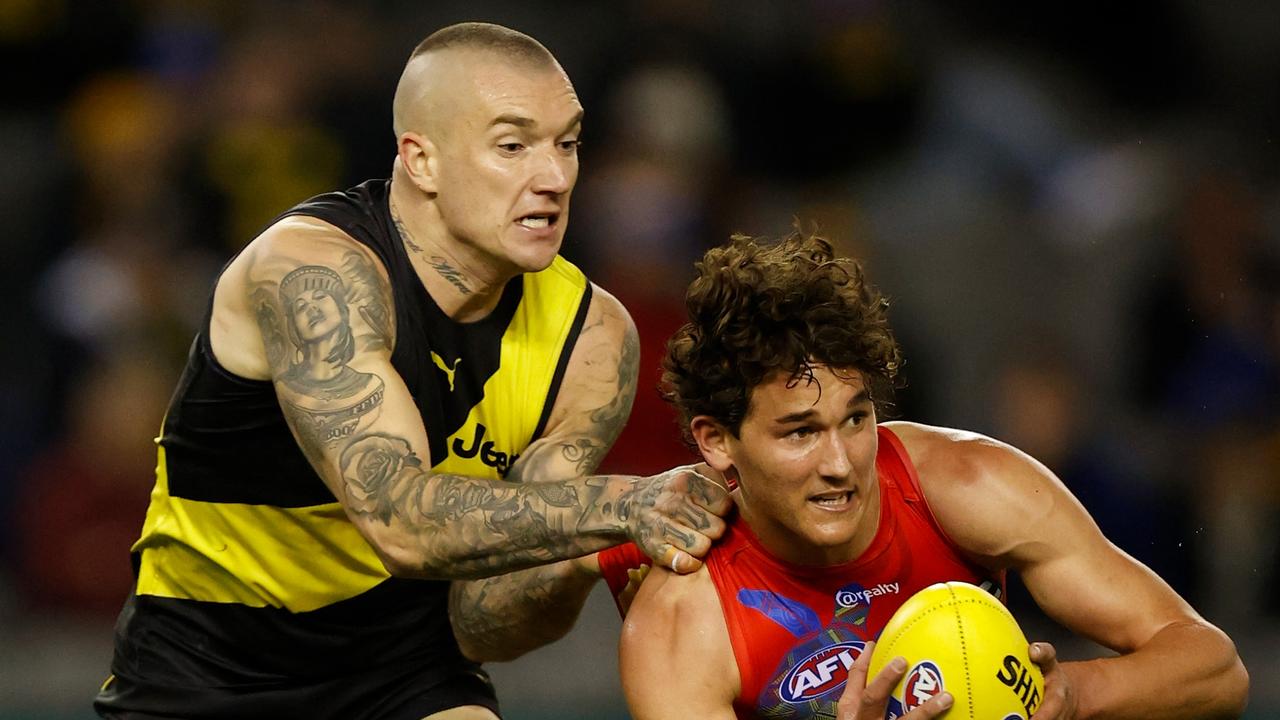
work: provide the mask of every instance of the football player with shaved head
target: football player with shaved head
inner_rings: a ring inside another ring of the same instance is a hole
[[[598,575],[586,555],[630,539],[681,572],[693,571],[719,533],[732,502],[720,487],[686,467],[649,477],[591,475],[625,423],[636,390],[637,332],[622,305],[559,255],[577,175],[583,109],[564,70],[546,48],[527,35],[496,25],[466,22],[439,30],[414,49],[393,98],[397,152],[391,177],[309,199],[282,214],[228,263],[213,287],[209,308],[160,431],[156,484],[141,536],[133,548],[137,584],[119,619],[111,671],[94,704],[101,716],[119,718],[333,718],[482,720],[499,716],[494,691],[477,661],[518,654],[566,632]],[[520,601],[488,614],[508,592]]]
[[[798,233],[774,244],[740,236],[706,254],[687,293],[688,322],[670,339],[664,363],[664,387],[682,419],[687,441],[733,484],[738,512],[700,570],[680,576],[655,562],[625,617],[621,646],[622,682],[635,720],[767,718],[863,720],[944,718],[952,697],[940,687],[891,704],[889,691],[909,670],[902,657],[868,679],[869,650],[890,617],[912,594],[936,582],[963,581],[1002,590],[1005,571],[1017,571],[1041,609],[1064,626],[1115,651],[1116,656],[1077,662],[1060,661],[1048,643],[1033,643],[1029,656],[1043,669],[1046,687],[1035,720],[1082,718],[1215,718],[1239,716],[1247,698],[1248,676],[1229,637],[1207,622],[1156,575],[1107,541],[1078,502],[1046,467],[1010,446],[977,434],[907,422],[879,422],[903,359],[886,318],[886,302],[866,280],[858,262],[835,254],[825,239]],[[625,545],[597,556],[615,593],[627,586],[645,559]]]

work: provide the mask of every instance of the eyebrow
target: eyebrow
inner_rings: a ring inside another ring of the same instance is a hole
[[[507,124],[526,129],[534,127],[538,124],[534,119],[524,116],[511,113],[505,113],[498,116],[490,123],[490,127]],[[567,131],[583,121],[584,110],[579,110],[567,124],[563,130]]]
[[[490,123],[490,127],[504,124],[508,124],[524,128],[528,128],[533,126],[537,123],[531,118],[512,114],[502,114],[497,117]]]
[[[792,413],[776,418],[774,422],[778,424],[785,424],[808,421],[817,412],[811,408],[801,412]],[[854,395],[846,405],[846,409],[870,402],[870,393],[864,388]]]

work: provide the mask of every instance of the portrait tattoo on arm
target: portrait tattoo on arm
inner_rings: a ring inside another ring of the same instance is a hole
[[[324,448],[335,448],[377,418],[384,398],[384,382],[378,375],[360,371],[349,365],[360,348],[389,348],[392,341],[387,286],[368,259],[354,250],[343,257],[340,270],[317,264],[297,266],[277,282],[259,282],[250,294],[282,410],[288,418],[301,448],[313,465],[319,465]],[[352,306],[361,322],[359,329],[353,321]]]
[[[249,297],[272,363],[271,373],[279,403],[303,454],[326,479],[351,516],[396,528],[397,539],[413,549],[414,565],[403,572],[424,577],[486,577],[588,552],[601,546],[600,534],[620,532],[605,497],[613,489],[606,478],[590,484],[565,480],[534,486],[448,474],[433,474],[413,438],[380,423],[387,384],[377,370],[368,373],[357,359],[370,347],[388,350],[394,341],[386,281],[368,259],[351,252],[334,264],[296,264],[285,274],[250,286]],[[596,535],[577,534],[570,530],[588,516]]]

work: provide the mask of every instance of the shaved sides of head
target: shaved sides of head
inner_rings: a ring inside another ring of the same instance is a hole
[[[549,50],[535,39],[523,33],[497,24],[478,22],[465,22],[448,26],[433,33],[419,43],[409,57],[397,88],[393,104],[394,131],[397,137],[408,130],[423,131],[427,129],[423,126],[431,112],[432,99],[427,97],[438,78],[430,77],[450,70],[438,64],[432,67],[431,58],[444,51],[473,51],[488,54],[504,61],[539,69],[559,69],[559,64]]]

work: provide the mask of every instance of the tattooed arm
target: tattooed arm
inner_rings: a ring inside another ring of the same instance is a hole
[[[668,473],[653,477],[560,475],[537,482],[507,482],[432,472],[426,432],[412,397],[390,362],[395,330],[386,273],[369,252],[332,226],[310,218],[287,218],[256,239],[228,269],[217,287],[211,337],[218,360],[234,372],[273,381],[283,413],[302,451],[391,573],[404,576],[452,579],[485,577],[581,556],[632,538],[649,552],[669,556],[679,550],[700,558],[724,528],[717,515],[728,511],[730,500],[721,490],[693,473]]]
[[[596,286],[582,332],[572,352],[562,388],[556,400],[545,435],[530,445],[507,476],[509,480],[530,483],[593,473],[623,428],[635,397],[639,357],[639,339],[629,315],[618,300]],[[450,599],[450,616],[457,639],[465,654],[475,661],[507,661],[562,637],[572,627],[600,573],[593,556],[548,565],[485,579],[453,582]]]

